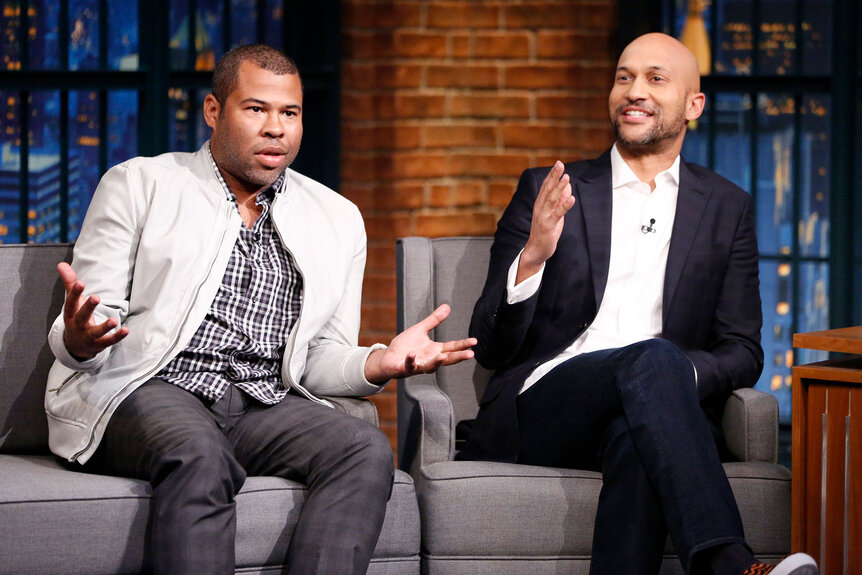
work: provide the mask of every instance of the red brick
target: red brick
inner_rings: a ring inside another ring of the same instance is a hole
[[[616,17],[616,2],[609,2],[594,4],[587,4],[579,2],[559,3],[548,3],[507,4],[504,9],[505,26],[509,28],[530,29],[555,28],[597,30],[614,30],[618,24]]]
[[[365,223],[366,233],[369,238],[390,240],[396,238],[411,235],[411,216],[404,214],[389,214],[385,215],[378,215],[366,216],[364,219]],[[393,251],[394,255],[394,247],[390,247]]]
[[[560,63],[545,61],[534,64],[526,65],[515,64],[504,67],[505,76],[504,87],[509,88],[546,88],[555,89],[578,88],[600,88],[608,85],[607,75],[608,71],[607,67],[585,66],[576,64]]]
[[[550,125],[546,124],[542,125],[527,123],[509,123],[503,126],[503,147],[542,149],[564,147],[576,147],[582,143],[581,131],[577,126],[557,123]]]
[[[396,52],[395,47],[395,38],[391,32],[377,32],[361,30],[345,30],[342,35],[343,52],[345,61],[353,59],[388,58],[394,56]]]
[[[481,206],[484,199],[484,183],[479,181],[467,181],[447,185],[443,184],[432,186],[429,205],[432,207],[452,207]]]
[[[396,278],[394,274],[371,273],[365,273],[363,288],[363,302],[382,301],[394,302],[396,299]]]
[[[398,56],[405,57],[419,57],[423,58],[440,57],[446,56],[447,52],[448,40],[445,34],[439,33],[428,33],[404,31],[397,31],[395,38],[395,46]]]
[[[421,20],[421,8],[423,3],[419,1],[414,2],[406,1],[393,2],[389,0],[379,1],[365,1],[349,0],[341,3],[343,29],[348,29],[353,27],[362,28],[393,28],[414,27],[419,25]]]
[[[526,32],[480,32],[473,38],[471,56],[478,58],[491,58],[522,59],[530,57],[530,34]]]
[[[493,65],[478,65],[468,64],[466,65],[431,65],[427,67],[426,83],[431,87],[456,88],[494,88],[498,87],[501,75],[498,67]]]
[[[470,35],[467,33],[456,33],[452,35],[451,43],[451,56],[454,58],[468,58],[470,55]]]
[[[569,30],[561,31],[539,30],[537,34],[536,56],[540,59],[547,58],[564,58],[568,59],[609,60],[613,51],[612,41],[607,33],[579,32]]]
[[[424,192],[422,184],[406,182],[394,182],[383,184],[372,182],[359,185],[355,183],[342,184],[340,192],[348,199],[355,203],[363,214],[369,215],[378,210],[411,210],[421,208],[424,203]]]
[[[362,306],[361,329],[373,330],[395,330],[396,326],[396,303],[394,301],[386,303],[366,303]]]
[[[436,94],[432,95],[424,94],[399,94],[395,96],[394,109],[394,115],[399,118],[438,118],[444,116],[446,108],[446,96],[442,94]]]
[[[599,95],[583,95],[568,94],[562,95],[536,96],[536,116],[540,119],[555,119],[608,121],[609,116],[607,94]]]
[[[422,67],[418,64],[375,64],[359,63],[348,61],[342,65],[342,78],[344,83],[354,89],[363,90],[393,88],[412,88],[419,87],[421,83]]]
[[[490,213],[458,213],[456,214],[430,214],[417,216],[416,229],[417,235],[431,237],[441,237],[465,235],[492,235],[496,226],[496,217]]]
[[[494,118],[527,118],[530,113],[530,97],[526,95],[508,95],[492,94],[488,95],[480,94],[457,94],[452,96],[450,112],[452,116],[459,117]]]
[[[468,146],[479,147],[494,147],[497,143],[497,128],[493,125],[469,124],[452,124],[448,125],[427,125],[422,127],[422,142],[425,147],[434,148],[444,148]]]
[[[450,159],[452,176],[486,177],[491,176],[519,176],[524,169],[529,166],[529,155],[525,153],[476,154],[460,153]]]
[[[480,28],[493,28],[500,25],[500,8],[495,5],[485,5],[472,2],[444,2],[436,1],[428,3],[426,22],[427,28],[469,28],[473,29]]]
[[[373,149],[411,149],[418,146],[420,130],[419,126],[406,124],[367,126],[357,126],[345,123],[342,128],[342,150],[350,150],[369,151]]]
[[[488,199],[489,205],[499,207],[504,207],[508,205],[512,197],[517,186],[517,179],[513,179],[510,181],[504,182],[500,181],[490,183],[488,187]]]
[[[351,90],[352,87],[343,86],[341,101],[342,121],[389,119],[395,117],[396,98],[390,93],[358,93]]]
[[[395,271],[395,243],[390,235],[380,240],[369,237],[366,262],[366,273],[373,271]],[[413,234],[409,231],[398,237],[402,237]]]
[[[448,175],[450,158],[446,153],[427,152],[407,153],[397,152],[392,154],[391,161],[391,174],[387,175],[393,178],[425,178],[442,177]]]

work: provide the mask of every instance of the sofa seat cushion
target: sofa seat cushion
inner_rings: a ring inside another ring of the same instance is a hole
[[[150,487],[145,481],[92,474],[70,468],[53,456],[0,455],[0,538],[4,543],[3,572],[22,573],[139,573],[144,565],[144,541],[149,509]],[[237,511],[236,561],[238,572],[276,572],[282,563],[305,496],[305,487],[298,483],[275,477],[249,477],[236,499]],[[419,516],[412,479],[398,470],[384,525],[369,573],[419,573]]]
[[[422,534],[423,554],[432,557],[553,557],[570,560],[588,558],[591,550],[594,521],[602,479],[599,472],[540,467],[495,462],[450,461],[433,463],[422,467],[416,488],[422,512]],[[767,558],[778,557],[789,547],[790,527],[790,472],[786,468],[761,462],[727,463],[725,467],[745,525],[749,543]],[[672,554],[673,550],[669,543],[667,553]]]

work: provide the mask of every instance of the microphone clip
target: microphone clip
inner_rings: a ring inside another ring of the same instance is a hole
[[[654,226],[656,220],[652,217],[648,226],[646,225],[642,225],[641,228],[641,232],[644,234],[652,233],[656,233],[656,228],[652,227]]]

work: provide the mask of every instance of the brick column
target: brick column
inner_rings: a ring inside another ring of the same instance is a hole
[[[606,104],[616,58],[617,1],[609,0],[497,0],[481,1],[423,0],[343,0],[342,143],[342,193],[359,206],[365,218],[369,242],[363,305],[361,343],[386,342],[395,334],[395,239],[404,236],[491,235],[522,171],[528,167],[596,156],[612,143]],[[396,435],[395,386],[375,397],[383,427],[394,443]]]

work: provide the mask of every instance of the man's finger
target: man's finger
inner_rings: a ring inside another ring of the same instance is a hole
[[[92,342],[100,348],[100,351],[117,343],[126,337],[129,332],[128,328],[122,327],[115,332],[97,339]]]
[[[418,326],[426,333],[432,330],[448,317],[451,312],[451,307],[447,304],[443,304],[438,307],[427,317],[416,324]]]
[[[442,352],[452,352],[464,350],[471,348],[477,344],[476,338],[469,338],[460,340],[444,342],[442,345]]]
[[[94,312],[100,300],[98,296],[94,295],[90,295],[84,302],[74,313],[73,320],[77,326],[82,328],[87,326],[91,320]]]

